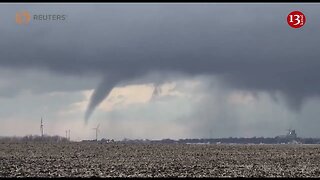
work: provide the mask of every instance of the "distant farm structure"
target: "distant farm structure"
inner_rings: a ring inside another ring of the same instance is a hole
[[[288,133],[285,135],[276,136],[277,139],[281,141],[284,141],[294,143],[299,143],[296,131],[293,129],[288,129]]]

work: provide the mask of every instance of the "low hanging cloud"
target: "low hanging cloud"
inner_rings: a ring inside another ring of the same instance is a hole
[[[151,91],[146,91],[150,96],[149,101],[132,103],[126,103],[126,100],[122,101],[111,109],[107,108],[102,108],[116,95],[112,92],[103,104],[98,109],[94,119],[100,119],[102,131],[101,136],[122,139],[127,137],[140,139],[149,138],[154,139],[173,138],[177,139],[182,138],[195,138],[240,137],[238,136],[247,137],[257,136],[273,137],[285,133],[285,130],[290,127],[299,127],[298,134],[304,136],[309,135],[318,136],[315,131],[310,132],[310,124],[306,123],[307,121],[303,115],[301,117],[285,108],[283,103],[274,103],[272,99],[267,94],[262,92],[255,94],[245,91],[223,88],[222,84],[215,77],[198,76],[193,78],[189,78],[154,87],[159,90],[156,95]],[[141,91],[148,88],[141,86],[137,91]],[[132,88],[124,87],[124,89],[130,89],[134,91]],[[299,122],[298,118],[305,119]],[[124,95],[125,99],[131,97]],[[211,81],[211,85],[207,84]]]
[[[51,12],[67,14],[67,21],[58,23],[52,22],[32,22],[27,26],[20,26],[10,21],[6,20],[0,30],[2,37],[0,43],[0,67],[16,71],[22,69],[38,69],[65,76],[101,77],[101,83],[96,85],[84,117],[87,122],[95,109],[107,96],[114,87],[122,84],[131,83],[153,73],[160,74],[154,78],[145,79],[146,83],[153,83],[158,84],[177,78],[175,75],[190,77],[201,75],[213,76],[222,81],[225,88],[241,90],[254,93],[265,92],[273,97],[279,97],[274,94],[281,94],[288,107],[296,111],[300,110],[305,100],[320,95],[320,86],[318,78],[320,74],[320,53],[317,48],[320,44],[319,28],[316,23],[320,21],[319,5],[313,4],[213,4],[106,4],[103,5],[1,5],[0,10],[1,17],[11,17],[13,12],[20,9],[26,9],[31,13]],[[303,11],[307,18],[307,22],[302,29],[291,29],[285,21],[287,14],[296,9]],[[87,85],[79,88],[79,91],[88,89]],[[77,84],[80,82],[70,82],[70,84]]]

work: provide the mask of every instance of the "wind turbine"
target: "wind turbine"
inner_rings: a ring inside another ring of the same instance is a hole
[[[96,128],[92,128],[95,129],[96,133],[96,141],[98,141],[98,132],[100,132],[99,129],[100,124],[98,124]]]

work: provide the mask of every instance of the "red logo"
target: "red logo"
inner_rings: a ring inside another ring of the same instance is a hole
[[[304,25],[306,21],[306,17],[305,16],[302,12],[298,11],[294,11],[290,13],[287,17],[287,23],[293,28],[300,28]]]

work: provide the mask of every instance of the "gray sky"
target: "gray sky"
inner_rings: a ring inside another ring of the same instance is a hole
[[[94,132],[92,128],[101,123],[101,137],[120,139],[125,138],[180,138],[203,137],[256,136],[274,136],[285,133],[287,128],[295,128],[299,136],[310,137],[320,137],[318,130],[320,84],[318,78],[320,74],[319,48],[320,42],[320,13],[318,4],[221,4],[109,4],[0,4],[0,102],[1,106],[0,113],[0,135],[14,135],[39,134],[39,117],[44,116],[46,133],[64,135],[65,129],[71,129],[74,140],[93,138]],[[66,21],[32,21],[27,25],[19,25],[15,23],[15,12],[26,10],[31,14],[67,14]],[[299,29],[290,28],[286,21],[287,14],[296,9],[304,13],[307,19],[305,25]],[[159,91],[154,94],[155,86]]]

